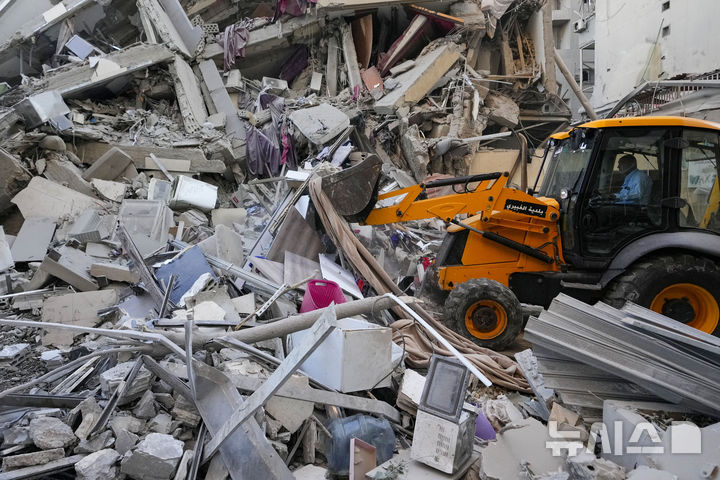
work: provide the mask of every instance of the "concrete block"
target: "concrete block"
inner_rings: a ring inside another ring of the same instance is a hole
[[[74,450],[74,453],[93,453],[111,447],[115,441],[111,431],[110,430],[106,430],[88,439],[82,440]]]
[[[46,254],[48,247],[52,240],[56,229],[56,224],[53,219],[33,217],[25,220],[11,249],[12,257],[16,262],[31,262],[42,261]]]
[[[12,206],[10,204],[12,198],[26,186],[31,181],[32,175],[22,165],[17,159],[1,148],[0,149],[0,172],[3,172],[0,176],[0,213]]]
[[[119,299],[116,290],[108,289],[109,290],[96,291],[49,297],[43,303],[42,321],[72,325],[95,327],[100,321],[97,312],[102,309],[115,305]],[[46,331],[43,336],[43,345],[71,345],[74,337],[73,332],[56,330],[57,331]]]
[[[84,173],[83,178],[88,181],[92,179],[113,180],[121,176],[123,173],[132,162],[132,158],[118,147],[113,147],[94,162]]]
[[[272,396],[265,406],[267,413],[277,420],[291,433],[295,433],[312,414],[314,409],[314,403],[310,402],[275,396]],[[309,380],[307,376],[299,374],[295,374],[288,378],[286,385],[290,385],[299,388],[309,388]]]
[[[95,191],[103,198],[107,200],[120,203],[125,197],[127,189],[127,185],[124,183],[98,179],[92,179],[91,184]]]
[[[430,52],[417,58],[414,68],[394,78],[398,83],[397,87],[375,103],[374,110],[380,114],[393,114],[396,109],[404,104],[416,104],[430,92],[432,88],[460,57],[459,48],[454,44],[445,44]]]
[[[501,126],[512,128],[518,124],[520,111],[519,107],[510,97],[491,90],[485,98],[485,105],[490,109],[489,118],[490,121]]]
[[[143,419],[150,419],[154,417],[157,412],[155,404],[154,393],[150,390],[146,390],[133,410],[133,414],[138,418]]]
[[[95,278],[104,277],[112,281],[123,282],[133,284],[140,282],[139,274],[135,271],[131,270],[127,265],[121,265],[113,263],[93,263],[90,268],[90,274]]]
[[[28,186],[17,194],[12,200],[18,207],[24,218],[37,217],[46,217],[57,221],[64,217],[74,217],[89,209],[102,207],[104,202],[66,187],[41,177],[33,177]]]
[[[172,430],[172,418],[168,413],[162,412],[156,415],[151,419],[148,422],[147,426],[150,431],[158,433],[169,434]]]
[[[145,421],[141,420],[130,415],[119,415],[114,417],[110,420],[109,425],[116,437],[119,437],[121,432],[126,431],[135,434],[141,432],[145,425]]]
[[[133,367],[135,361],[121,363],[110,369],[103,372],[100,376],[100,384],[102,392],[107,396],[111,395],[118,385],[126,376]],[[119,405],[124,405],[141,397],[145,392],[150,390],[152,382],[153,376],[148,370],[142,367],[139,371],[133,383],[128,388]],[[117,425],[118,419],[123,417],[116,417],[111,423],[111,427],[114,431],[113,425]],[[133,420],[126,420],[132,424],[125,427],[134,433],[138,432],[129,429],[131,425],[136,422]]]
[[[240,235],[230,228],[222,224],[216,227],[216,256],[226,261],[236,265],[244,264],[245,256],[243,246],[242,236]]]
[[[34,419],[30,423],[30,435],[36,447],[45,450],[68,447],[74,443],[77,439],[72,430],[69,426],[57,418],[51,417],[42,417]]]
[[[322,104],[317,106],[298,110],[290,114],[290,119],[302,134],[312,142],[317,145],[323,145],[328,143],[350,126],[350,118],[344,113],[332,105],[326,104]]]
[[[123,455],[130,450],[138,443],[139,437],[133,433],[125,430],[120,430],[117,434],[115,441],[114,448],[119,454]]]
[[[121,472],[135,479],[150,480],[167,480],[171,479],[183,454],[183,442],[176,440],[172,436],[158,433],[151,433],[128,455],[121,462]]]
[[[64,457],[65,453],[63,448],[54,448],[52,449],[29,453],[10,456],[5,456],[2,461],[2,469],[5,473],[9,470],[38,465],[43,465],[51,461],[60,459]]]
[[[117,478],[118,474],[118,470],[116,464],[120,457],[119,453],[112,449],[103,449],[87,456],[74,465],[78,480],[113,479]]]

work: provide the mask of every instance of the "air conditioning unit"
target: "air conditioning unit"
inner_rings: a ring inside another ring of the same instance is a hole
[[[587,28],[587,22],[586,20],[581,18],[575,22],[574,21],[573,27],[575,32],[578,33],[585,31]]]

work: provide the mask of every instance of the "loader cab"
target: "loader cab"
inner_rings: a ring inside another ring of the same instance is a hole
[[[640,117],[631,119],[610,119],[591,122],[564,134],[554,135],[547,153],[544,177],[539,195],[556,199],[562,208],[560,227],[565,261],[574,267],[589,271],[605,269],[621,250],[638,239],[657,233],[694,229],[720,232],[718,172],[718,129],[706,127],[710,123],[670,117]]]

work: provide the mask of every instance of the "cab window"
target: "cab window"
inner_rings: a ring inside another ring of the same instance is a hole
[[[720,191],[718,185],[718,133],[711,131],[686,129],[683,133],[683,137],[687,142],[682,151],[682,156],[680,182],[680,195],[685,205],[679,210],[678,222],[681,227],[707,229],[720,233],[720,220],[718,213],[718,207],[720,203]]]

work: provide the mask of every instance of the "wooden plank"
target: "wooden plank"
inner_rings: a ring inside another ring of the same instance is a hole
[[[191,163],[189,171],[197,173],[224,173],[226,169],[225,163],[220,160],[210,160],[206,158],[204,152],[198,148],[168,148],[145,146],[119,145],[115,145],[98,142],[87,142],[78,146],[77,150],[77,154],[84,163],[91,164],[109,150],[116,146],[131,157],[134,165],[138,168],[144,169],[146,165],[146,158],[153,154],[162,159],[166,159],[189,160]]]

